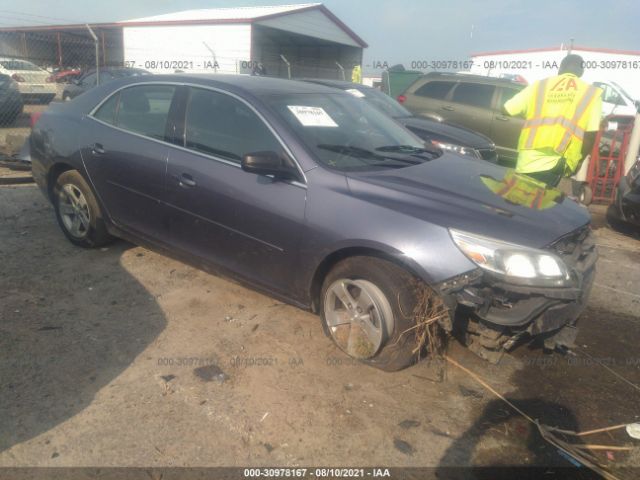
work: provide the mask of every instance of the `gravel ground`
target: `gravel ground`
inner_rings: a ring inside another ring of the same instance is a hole
[[[323,465],[342,466],[569,465],[552,447],[541,440],[535,428],[462,371],[438,362],[424,362],[400,372],[386,373],[349,361],[324,335],[317,317],[219,277],[214,276],[149,250],[120,241],[102,250],[80,250],[66,241],[55,222],[53,210],[34,185],[0,185],[0,467],[121,466],[274,466]],[[541,350],[523,347],[491,366],[452,341],[447,355],[479,375],[539,422],[578,431],[640,420],[640,239],[612,231],[602,222],[602,209],[595,209],[600,257],[595,289],[582,320],[576,356],[545,355]],[[599,452],[597,456],[614,467],[640,467],[639,445],[621,430],[591,438],[595,443],[633,446],[632,452]]]

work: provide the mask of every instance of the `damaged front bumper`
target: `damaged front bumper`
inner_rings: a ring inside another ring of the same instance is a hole
[[[586,306],[594,280],[597,252],[591,229],[586,227],[556,241],[548,250],[561,257],[572,273],[572,287],[538,287],[510,284],[480,269],[475,270],[441,283],[437,287],[453,314],[447,329],[454,330],[461,317],[470,313],[474,320],[473,331],[480,336],[480,341],[486,348],[508,350],[525,337],[544,336],[546,348],[562,347],[571,348],[577,334],[576,321]]]

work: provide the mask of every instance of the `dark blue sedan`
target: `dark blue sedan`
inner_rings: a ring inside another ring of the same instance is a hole
[[[300,307],[320,313],[326,332],[346,354],[382,369],[395,370],[409,365],[421,353],[420,330],[432,319],[448,332],[462,332],[462,339],[485,358],[496,360],[504,351],[533,336],[544,333],[548,347],[569,346],[575,334],[574,325],[588,297],[596,259],[587,210],[558,191],[499,166],[425,145],[419,138],[363,100],[341,90],[314,84],[261,77],[169,75],[133,77],[98,86],[72,101],[52,106],[36,123],[30,141],[34,179],[53,204],[62,230],[70,241],[81,247],[97,247],[117,237],[171,252],[199,266],[224,273]]]

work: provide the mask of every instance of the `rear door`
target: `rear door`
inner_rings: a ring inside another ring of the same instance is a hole
[[[148,84],[128,87],[114,94],[91,115],[85,118],[87,125],[82,155],[85,166],[103,204],[113,221],[120,226],[147,237],[158,238],[163,235],[163,210],[162,203],[165,192],[165,175],[168,151],[167,138],[167,123],[176,87],[172,85]]]
[[[279,180],[246,172],[241,169],[241,159],[247,152],[272,151],[292,161],[290,156],[274,133],[252,107],[237,97],[222,91],[193,87],[187,87],[184,125],[178,129],[184,133],[169,154],[167,176],[167,203],[170,237],[175,246],[224,267],[272,290],[288,290],[292,269],[296,268],[298,244],[304,219],[307,186],[301,182]]]
[[[450,97],[450,102],[443,107],[447,112],[447,119],[450,123],[454,123],[471,129],[487,136],[491,136],[492,108],[496,86],[491,85],[461,81],[455,86]]]
[[[499,86],[496,105],[493,110],[493,121],[492,121],[490,137],[495,142],[499,157],[499,162],[507,166],[514,166],[517,158],[517,146],[520,133],[524,124],[524,119],[520,117],[514,117],[507,114],[503,109],[504,104],[516,94],[522,90],[525,86]]]
[[[447,80],[429,80],[422,84],[418,84],[414,87],[410,87],[405,94],[406,99],[404,105],[408,109],[415,115],[433,118],[440,120],[448,120],[451,108],[448,100],[448,95],[455,83]]]

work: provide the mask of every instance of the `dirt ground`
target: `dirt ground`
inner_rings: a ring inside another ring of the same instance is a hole
[[[462,371],[441,362],[423,362],[398,373],[385,373],[350,361],[323,335],[318,317],[161,255],[121,241],[100,250],[82,250],[71,245],[58,229],[52,208],[33,184],[0,186],[0,467],[31,466],[196,466],[411,466],[442,468],[453,465],[571,465],[538,435],[535,428]],[[586,430],[640,420],[640,238],[611,231],[602,221],[602,209],[596,209],[596,234],[601,256],[595,286],[588,308],[580,322],[579,347],[573,356],[548,355],[535,348],[521,347],[496,365],[487,364],[453,341],[446,354],[474,372],[541,423],[574,430]],[[613,467],[640,467],[639,443],[620,430],[588,438],[597,444],[634,446],[633,451],[599,451],[596,456]]]

